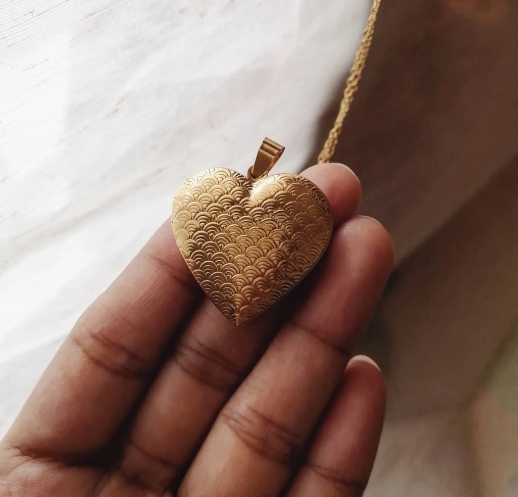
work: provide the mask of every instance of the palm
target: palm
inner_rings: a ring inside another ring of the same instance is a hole
[[[384,390],[380,372],[365,359],[349,360],[354,343],[370,316],[390,270],[392,251],[387,233],[370,219],[352,217],[361,193],[357,180],[346,168],[322,164],[305,172],[327,195],[332,205],[336,230],[329,253],[315,274],[284,303],[252,322],[235,329],[201,294],[174,244],[169,226],[163,226],[109,289],[82,316],[50,366],[0,447],[0,494],[14,497],[29,496],[77,497],[162,496],[196,497],[205,495],[251,497],[353,496],[362,493],[374,459],[383,418]]]

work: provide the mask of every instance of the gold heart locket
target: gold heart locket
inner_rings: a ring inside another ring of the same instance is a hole
[[[172,217],[172,228],[179,249],[193,275],[209,298],[232,323],[238,325],[253,319],[278,302],[306,276],[321,258],[331,239],[333,223],[330,205],[323,192],[309,180],[299,175],[282,173],[267,176],[284,151],[284,147],[267,138],[261,145],[254,165],[248,170],[248,178],[228,168],[213,168],[194,175],[185,181],[174,198]]]
[[[279,301],[307,275],[322,256],[330,242],[333,226],[330,205],[323,192],[309,180],[299,175],[281,173],[270,176],[268,174],[283,153],[284,147],[266,138],[260,148],[254,165],[250,168],[246,177],[235,171],[224,168],[214,168],[192,176],[184,182],[174,199],[172,218],[172,227],[179,249],[197,281],[218,309],[233,323],[238,325],[251,320]],[[359,86],[360,79],[368,57],[382,0],[373,0],[372,8],[346,84],[336,119],[319,156],[319,162],[331,162],[344,122]]]

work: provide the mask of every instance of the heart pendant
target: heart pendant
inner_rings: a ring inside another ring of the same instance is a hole
[[[172,228],[179,249],[195,278],[209,298],[228,319],[236,325],[249,321],[279,301],[307,275],[320,259],[330,242],[333,225],[330,204],[322,191],[308,179],[292,174],[267,175],[285,148],[266,138],[259,151],[255,165],[248,171],[248,178],[235,171],[224,168],[209,169],[186,179],[175,197],[172,216]]]

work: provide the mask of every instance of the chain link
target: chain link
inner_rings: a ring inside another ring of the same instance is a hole
[[[357,52],[347,80],[339,110],[333,126],[318,157],[318,163],[325,163],[330,162],[335,151],[340,136],[344,121],[348,113],[355,95],[358,89],[360,80],[368,57],[374,34],[378,13],[382,0],[374,0],[370,14]]]

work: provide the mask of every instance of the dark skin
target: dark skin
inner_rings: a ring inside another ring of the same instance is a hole
[[[351,357],[356,341],[369,320],[391,270],[393,253],[390,237],[380,224],[369,218],[353,216],[361,195],[360,183],[351,171],[338,165],[328,164],[307,169],[304,174],[320,187],[330,200],[336,228],[327,254],[312,274],[284,301],[260,317],[237,328],[230,324],[200,291],[175,245],[169,223],[163,225],[111,286],[83,314],[49,366],[12,427],[0,445],[0,495],[42,497],[200,497],[204,496],[247,497],[348,497],[361,495],[368,481],[377,449],[384,417],[385,391],[381,373],[373,362],[363,357]]]

